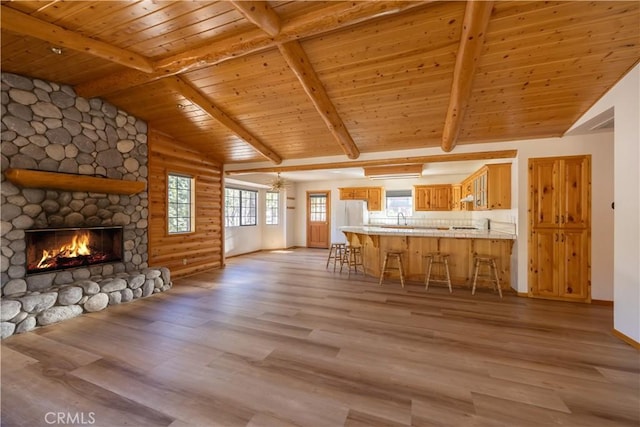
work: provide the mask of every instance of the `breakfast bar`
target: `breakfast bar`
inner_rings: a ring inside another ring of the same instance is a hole
[[[410,281],[424,281],[425,273],[425,263],[422,256],[428,253],[439,252],[450,254],[449,267],[452,285],[456,287],[469,287],[473,280],[474,264],[474,256],[478,255],[495,257],[501,288],[508,291],[511,287],[511,255],[515,234],[479,229],[458,229],[430,227],[378,226],[349,226],[340,228],[351,246],[361,246],[365,274],[376,277],[380,275],[386,251],[397,251],[402,253],[405,278]],[[493,285],[486,281],[478,281],[477,286],[489,288]]]

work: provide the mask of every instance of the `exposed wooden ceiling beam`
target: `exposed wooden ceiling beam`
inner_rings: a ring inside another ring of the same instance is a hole
[[[318,112],[330,131],[336,139],[347,156],[351,159],[359,158],[360,152],[345,126],[334,105],[328,95],[322,83],[318,77],[301,45],[298,41],[292,41],[287,43],[278,45],[280,51],[289,66],[295,74]]]
[[[248,20],[271,36],[277,35],[280,31],[281,24],[279,16],[276,14],[266,1],[241,1],[233,0],[231,2],[236,9]]]
[[[193,103],[232,132],[249,144],[259,153],[276,164],[280,164],[282,161],[281,157],[272,150],[239,124],[213,103],[204,95],[179,76],[174,76],[164,80],[168,87],[181,95]]]
[[[48,42],[57,47],[63,47],[85,53],[146,73],[150,73],[154,71],[153,63],[145,57],[110,44],[87,37],[53,24],[41,20],[6,6],[0,6],[1,26],[5,30],[35,38]]]
[[[457,161],[482,160],[515,158],[517,154],[517,150],[501,150],[499,151],[494,151],[467,153],[456,153],[425,156],[405,157],[391,159],[371,160],[363,160],[328,163],[321,163],[305,165],[280,166],[274,167],[243,168],[225,171],[227,175],[234,175],[252,173],[262,173],[285,172],[339,169],[358,167],[365,167],[394,165],[434,163]]]
[[[213,40],[201,46],[157,61],[154,65],[157,71],[147,74],[131,70],[111,74],[75,87],[77,94],[89,98],[117,92],[166,77],[216,64],[226,60],[274,47],[278,43],[284,43],[292,40],[301,39],[346,27],[381,16],[386,16],[403,12],[415,8],[422,7],[432,1],[358,1],[354,2],[336,2],[330,6],[331,10],[324,9],[283,23],[280,32],[273,38],[260,29],[250,30],[239,35]]]
[[[442,140],[442,151],[449,152],[455,147],[471,92],[477,63],[483,47],[485,36],[493,6],[493,1],[471,0],[467,2],[463,23],[463,28],[455,65],[449,105],[446,116]]]

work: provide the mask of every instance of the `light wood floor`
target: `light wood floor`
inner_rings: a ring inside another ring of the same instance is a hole
[[[640,422],[640,358],[636,350],[612,336],[612,308],[505,296],[501,302],[494,293],[481,292],[472,298],[468,290],[456,289],[451,296],[444,288],[432,287],[427,294],[417,283],[402,290],[398,282],[387,282],[380,288],[375,279],[342,275],[325,269],[326,250],[302,250],[259,253],[230,259],[226,269],[178,280],[171,291],[7,339],[2,344],[2,426],[44,426],[47,412],[79,413],[97,426],[340,426],[638,426]]]

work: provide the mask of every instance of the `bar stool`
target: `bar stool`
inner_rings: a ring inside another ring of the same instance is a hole
[[[444,254],[440,252],[432,252],[423,256],[426,263],[425,286],[425,290],[428,290],[429,284],[430,282],[447,283],[450,293],[452,293],[452,288],[448,261],[449,257],[449,254]],[[445,272],[446,278],[431,279],[432,268],[434,264],[439,265],[443,267]]]
[[[402,262],[402,252],[398,251],[386,251],[382,269],[379,280],[379,285],[381,286],[383,281],[384,275],[387,272],[396,270],[399,271],[402,288],[404,288],[404,272]],[[397,267],[392,267],[388,266],[389,259],[396,260],[398,265]]]
[[[333,269],[335,273],[336,267],[336,263],[338,262],[342,263],[343,252],[345,248],[345,243],[331,243],[330,249],[325,268],[328,268],[330,262],[333,258]]]
[[[343,265],[347,263],[348,271],[348,277],[350,277],[351,267],[353,267],[356,274],[358,271],[358,266],[361,266],[363,275],[364,275],[364,267],[362,257],[361,246],[357,245],[346,245],[343,251],[343,255],[341,263],[341,267],[340,272],[342,272]]]
[[[474,277],[472,291],[472,295],[476,294],[475,293],[478,276],[482,279],[486,279],[492,282],[497,289],[500,297],[502,300],[502,294],[500,285],[499,281],[498,270],[496,264],[496,258],[492,256],[475,255],[475,260]],[[488,275],[483,276],[479,276],[479,270],[483,264],[489,267],[489,271]]]

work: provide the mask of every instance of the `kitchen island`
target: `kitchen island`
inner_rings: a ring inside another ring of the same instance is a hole
[[[422,256],[428,253],[438,251],[450,254],[449,265],[452,284],[457,287],[470,287],[473,279],[474,254],[495,256],[502,290],[511,289],[511,255],[513,243],[516,237],[514,234],[486,230],[466,229],[459,230],[450,228],[398,226],[350,226],[339,228],[345,235],[350,245],[361,245],[365,274],[379,278],[386,251],[401,251],[403,255],[403,264],[406,280],[424,282],[425,264]],[[487,281],[478,279],[477,288],[493,286]]]

